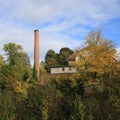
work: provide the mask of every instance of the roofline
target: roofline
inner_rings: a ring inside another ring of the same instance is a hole
[[[51,66],[50,68],[57,68],[68,67],[72,67],[69,65],[60,65],[58,66],[52,66],[54,67]]]

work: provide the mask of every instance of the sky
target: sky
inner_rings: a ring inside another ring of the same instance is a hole
[[[39,30],[40,42],[39,44],[40,48],[40,60],[44,60],[45,55],[48,50],[51,49],[55,51],[55,52],[59,52],[60,48],[67,47],[73,50],[74,50],[79,47],[81,43],[82,43],[89,32],[97,28],[102,25],[103,27],[102,34],[104,38],[107,38],[111,40],[115,43],[117,50],[120,51],[120,0],[18,0],[20,1],[14,0],[0,0],[0,54],[5,54],[3,50],[3,49],[4,44],[6,44],[10,42],[22,45],[23,49],[28,55],[30,57],[31,63],[33,63],[34,39],[34,30],[37,29]]]

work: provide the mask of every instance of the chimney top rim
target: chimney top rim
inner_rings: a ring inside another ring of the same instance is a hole
[[[38,29],[35,29],[34,32],[39,31]]]

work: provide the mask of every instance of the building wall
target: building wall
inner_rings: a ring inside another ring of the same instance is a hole
[[[73,60],[69,60],[68,63],[69,66],[55,67],[51,68],[51,74],[56,74],[69,73],[76,73],[76,68],[75,68],[72,66],[76,63],[74,62],[79,59],[79,57],[74,59],[76,60],[75,61]]]
[[[68,64],[71,66],[75,64],[75,61],[68,61]]]
[[[51,74],[55,74],[68,73],[75,73],[76,71],[76,69],[72,67],[59,67],[57,68],[51,68]]]

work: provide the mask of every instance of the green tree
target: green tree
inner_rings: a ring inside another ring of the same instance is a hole
[[[42,120],[42,118],[46,117],[42,114],[44,110],[44,102],[43,104],[44,99],[43,90],[41,86],[37,83],[35,83],[33,84],[29,87],[27,93],[28,91],[27,97],[25,100],[24,98],[23,105],[18,109],[22,108],[21,114],[17,120]]]
[[[52,66],[56,66],[57,64],[57,56],[54,50],[48,50],[48,51],[45,56],[45,62],[46,66],[45,67],[48,73],[49,71],[50,73],[50,69]]]
[[[4,58],[1,54],[0,57],[0,68],[4,63]]]
[[[66,47],[62,48],[61,47],[59,54],[59,55],[58,59],[59,57],[58,61],[59,65],[67,65],[68,64],[67,59],[69,56],[69,55],[73,53],[73,50],[70,49]]]
[[[12,73],[16,73],[13,75],[15,76],[19,79],[16,80],[24,80],[28,78],[29,76],[30,78],[30,73],[31,69],[30,71],[31,67],[30,62],[28,55],[23,51],[23,49],[21,45],[18,45],[14,43],[7,43],[9,44],[5,44],[3,49],[6,53],[7,58],[6,63],[9,65],[7,66],[11,66],[8,68],[12,70],[9,71],[15,71]],[[18,74],[19,72],[19,76]],[[20,79],[19,77],[20,75]]]
[[[16,108],[14,103],[13,94],[11,91],[7,91],[5,89],[3,93],[3,91],[0,91],[0,119],[3,120],[15,120],[15,115],[16,117],[15,112]]]
[[[19,45],[14,44],[16,43],[7,43],[9,44],[5,44],[3,49],[6,53],[7,58],[7,62],[8,64],[13,66],[14,65],[18,63],[19,61],[20,63],[20,54],[22,51],[22,47]]]
[[[20,111],[18,113],[18,108],[19,108],[22,102],[23,102],[27,95],[27,91],[29,79],[31,78],[31,68],[29,58],[27,55],[23,50],[21,45],[18,45],[14,43],[7,43],[9,44],[5,44],[3,50],[5,50],[7,58],[6,56],[6,59],[5,64],[2,65],[0,71],[0,107],[0,118],[3,120],[15,120],[16,118],[16,116],[18,116],[21,114]]]
[[[27,65],[31,66],[30,65],[30,61],[28,56],[24,51],[23,53],[23,49],[21,45],[18,45],[14,43],[7,43],[9,44],[5,44],[3,50],[6,52],[7,60],[6,62],[10,65],[13,66],[17,64],[17,65],[21,63],[21,64],[26,66]]]

